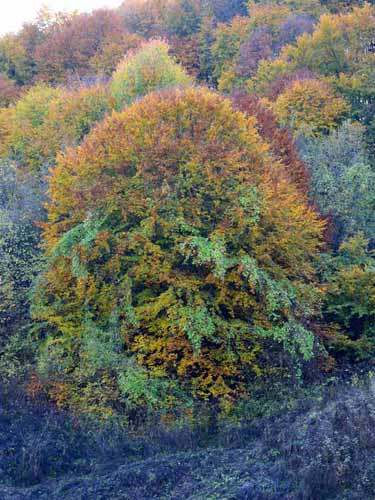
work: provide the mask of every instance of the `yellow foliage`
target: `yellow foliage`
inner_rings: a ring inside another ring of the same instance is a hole
[[[349,113],[350,109],[349,105],[341,97],[335,96],[328,85],[318,80],[307,79],[305,80],[297,80],[283,93],[277,99],[273,106],[273,110],[281,124],[288,125],[294,130],[295,134],[316,135],[327,132],[331,129],[336,127]]]

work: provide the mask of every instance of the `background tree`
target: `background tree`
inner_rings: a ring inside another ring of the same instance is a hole
[[[8,78],[4,73],[0,73],[0,107],[6,107],[15,102],[19,95],[19,90],[16,85],[14,81]]]
[[[8,126],[3,147],[3,157],[15,161],[19,169],[30,172],[37,178],[41,178],[53,164],[57,154],[64,151],[68,148],[77,145],[90,130],[92,126],[112,110],[112,99],[106,87],[98,85],[90,87],[82,86],[73,90],[56,89],[42,85],[37,85],[25,94],[8,113],[4,113]]]
[[[91,72],[95,75],[103,75],[109,78],[115,70],[119,62],[123,59],[125,54],[131,50],[137,49],[143,42],[144,40],[141,36],[131,33],[125,33],[117,39],[113,40],[110,38],[104,42],[96,52],[94,56],[90,59],[89,64]]]
[[[118,111],[133,101],[137,98],[141,97],[152,91],[164,88],[169,88],[179,86],[188,86],[192,84],[192,80],[183,69],[169,55],[169,46],[164,42],[160,40],[154,40],[142,46],[137,52],[128,55],[119,65],[113,77],[110,88],[111,93],[115,100]]]
[[[88,87],[82,86],[73,90],[65,90],[49,103],[48,111],[39,131],[39,136],[41,140],[35,144],[35,148],[39,148],[39,155],[43,162],[49,166],[53,166],[58,153],[65,152],[68,148],[73,147],[80,143],[83,139],[90,131],[93,126],[113,110],[113,100],[110,95],[107,87],[99,85]]]
[[[248,88],[260,95],[267,94],[276,81],[300,71],[309,71],[319,77],[323,76],[333,89],[352,105],[352,117],[362,122],[366,127],[366,141],[372,145],[374,89],[373,83],[374,52],[371,47],[375,36],[375,22],[374,7],[367,3],[362,7],[354,6],[350,12],[338,15],[323,15],[314,32],[310,34],[306,33],[299,37],[296,43],[284,46],[278,59],[260,62],[257,73],[248,83]]]
[[[61,12],[53,13],[47,9],[42,8],[39,12],[35,21],[30,23],[25,23],[20,31],[14,34],[8,34],[2,37],[0,41],[0,67],[3,72],[20,86],[31,85],[38,77],[38,70],[36,58],[36,54],[38,47],[46,41],[55,31],[60,29],[72,18],[73,14],[59,13]]]
[[[42,127],[47,116],[50,104],[53,99],[60,95],[62,91],[45,85],[39,85],[32,88],[20,98],[16,104],[5,114],[7,122],[7,133],[3,147],[3,157],[16,162],[19,168],[25,171],[32,172],[41,172],[46,173],[46,166],[44,163],[44,158],[41,152],[41,143],[46,142],[46,137],[41,134]]]
[[[35,58],[38,70],[38,79],[53,84],[64,82],[69,75],[79,79],[91,75],[93,64],[91,60],[96,56],[97,63],[98,52],[107,50],[109,45],[115,44],[126,49],[129,44],[124,34],[121,16],[110,10],[102,9],[89,14],[76,15],[67,20],[62,26],[58,26],[46,40],[38,46],[35,52]]]
[[[305,195],[308,191],[310,183],[310,178],[307,165],[302,159],[297,147],[294,142],[292,134],[288,129],[280,127],[276,117],[271,110],[261,104],[259,100],[255,97],[242,90],[237,90],[230,96],[236,107],[250,117],[255,117],[257,121],[256,126],[258,131],[263,139],[267,141],[272,152],[282,163],[286,168],[285,172],[296,185],[301,189]]]
[[[213,13],[217,22],[226,22],[230,21],[233,17],[238,16],[242,16],[246,15],[247,11],[247,2],[242,0],[208,0],[207,4],[208,3],[212,8]]]
[[[360,124],[347,122],[324,138],[308,140],[301,148],[304,158],[309,166],[311,178],[311,185],[310,190],[312,198],[319,208],[322,214],[329,215],[332,219],[334,230],[333,235],[335,245],[339,245],[347,236],[354,236],[357,231],[362,231],[374,244],[375,226],[375,173],[373,168],[370,164],[365,144],[364,129]]]
[[[334,128],[349,114],[349,106],[343,98],[334,95],[328,85],[318,80],[308,79],[298,81],[294,81],[291,86],[280,95],[272,107],[276,116],[281,124],[290,126],[296,135],[302,134],[307,135],[318,135],[325,133]]]
[[[213,71],[213,76],[217,81],[221,77],[224,71],[228,71],[233,66],[235,58],[241,45],[246,39],[250,31],[250,25],[249,18],[245,17],[236,17],[228,24],[220,23],[214,33],[215,41],[212,46],[212,56],[215,63]]]
[[[250,78],[257,70],[259,62],[262,60],[271,58],[273,54],[273,39],[272,34],[269,28],[262,26],[252,31],[247,41],[246,41],[240,46],[236,69],[236,73],[241,77],[246,78]]]

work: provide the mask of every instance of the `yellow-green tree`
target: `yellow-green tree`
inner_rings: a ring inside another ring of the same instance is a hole
[[[211,50],[214,63],[213,75],[217,80],[221,78],[224,72],[233,71],[233,64],[241,45],[246,39],[251,29],[249,18],[236,16],[229,24],[220,23],[213,34],[215,39]]]
[[[110,88],[118,110],[129,104],[136,99],[141,97],[152,91],[167,88],[188,86],[192,84],[192,80],[180,65],[175,62],[169,55],[169,48],[168,44],[161,40],[154,40],[143,45],[138,51],[130,53],[119,65],[113,76]]]
[[[337,126],[349,113],[350,108],[343,98],[335,95],[327,84],[318,80],[310,79],[296,81],[279,96],[272,107],[280,123],[289,126],[294,130],[295,134],[316,135],[327,132]]]
[[[39,85],[32,88],[20,98],[16,105],[7,110],[2,110],[3,120],[3,144],[1,150],[2,158],[15,161],[19,169],[41,176],[47,172],[47,168],[53,165],[56,155],[70,147],[77,145],[90,130],[92,126],[110,112],[113,100],[110,96],[107,88],[103,86],[84,87],[74,90],[55,89],[44,85]]]
[[[10,159],[16,162],[21,169],[29,171],[39,171],[43,169],[44,158],[41,149],[40,144],[48,140],[48,136],[41,135],[41,130],[48,114],[49,107],[52,101],[62,93],[62,91],[42,84],[31,88],[27,93],[22,96],[16,104],[8,112],[3,114],[6,119],[6,133],[2,150],[3,157]]]

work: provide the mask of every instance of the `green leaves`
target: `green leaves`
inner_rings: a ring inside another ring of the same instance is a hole
[[[227,256],[224,237],[219,234],[213,234],[208,238],[199,237],[199,236],[187,238],[184,242],[180,244],[180,249],[185,258],[186,263],[190,258],[194,265],[208,266],[208,267],[212,268],[213,275],[220,279],[224,279],[226,272],[233,264],[233,260]]]
[[[283,346],[284,350],[290,354],[298,364],[301,355],[305,361],[311,360],[314,353],[315,337],[313,333],[300,324],[294,321],[290,321],[279,327],[276,326],[268,330],[260,327],[255,328],[256,334],[264,338],[271,338]]]
[[[215,337],[216,327],[215,322],[205,306],[187,306],[183,307],[179,307],[173,314],[177,323],[189,340],[193,348],[195,356],[199,356],[201,352],[202,343],[208,339],[214,339]]]
[[[77,279],[87,277],[87,270],[85,264],[82,260],[80,254],[80,248],[88,252],[94,244],[96,238],[104,225],[104,220],[98,220],[92,216],[86,219],[83,223],[79,224],[68,231],[55,247],[52,252],[52,258],[61,257],[71,257],[72,273]]]
[[[112,96],[115,98],[117,110],[121,110],[127,105],[153,91],[178,87],[190,86],[192,82],[191,78],[186,74],[182,67],[175,62],[169,55],[169,46],[164,42],[160,40],[154,40],[142,46],[135,52],[128,55],[119,65],[113,76],[110,88]]]
[[[369,243],[362,233],[358,234],[345,240],[340,246],[336,255],[328,261],[328,287],[324,307],[325,313],[328,320],[337,322],[344,330],[347,335],[357,341],[352,347],[358,344],[358,351],[366,356],[372,356],[375,348],[375,263],[374,252],[369,249]]]
[[[363,127],[356,123],[347,122],[336,131],[332,131],[329,136],[307,141],[303,155],[311,170],[311,196],[316,202],[323,215],[328,215],[333,218],[335,233],[335,242],[338,246],[346,237],[354,235],[358,231],[363,231],[367,237],[373,238],[375,231],[375,170],[370,164],[367,152],[366,152]]]

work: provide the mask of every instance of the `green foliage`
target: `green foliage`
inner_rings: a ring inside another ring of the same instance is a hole
[[[58,153],[78,144],[90,131],[93,126],[104,118],[112,109],[112,100],[109,95],[107,88],[101,85],[95,85],[90,87],[82,86],[72,91],[67,90],[53,100],[50,104],[47,115],[40,131],[41,140],[38,145],[41,151],[41,155],[52,165]]]
[[[224,279],[226,272],[234,263],[227,257],[226,252],[225,241],[222,235],[218,235],[212,234],[209,239],[198,236],[187,238],[185,240],[181,245],[181,250],[186,262],[191,259],[192,263],[198,265],[208,265],[212,267],[213,275],[221,279]]]
[[[375,172],[369,161],[365,145],[364,130],[362,126],[357,123],[346,122],[336,131],[332,131],[328,136],[308,141],[303,149],[303,156],[310,167],[311,177],[311,183],[310,192],[322,213],[331,217],[334,224],[334,240],[337,245],[347,237],[353,235],[358,231],[363,231],[368,238],[373,239],[375,232]]]
[[[312,359],[314,355],[314,348],[316,343],[314,334],[303,326],[293,321],[291,321],[280,327],[275,327],[270,330],[266,330],[262,328],[257,328],[257,334],[266,338],[272,339],[283,346],[284,351],[289,353],[294,361],[296,366],[296,374],[299,378],[302,374],[301,367],[301,360],[308,361]]]
[[[188,86],[192,84],[192,80],[178,64],[168,55],[169,47],[166,43],[160,40],[154,40],[142,46],[137,52],[129,54],[119,65],[113,76],[111,84],[111,93],[116,102],[116,109],[121,110],[124,106],[128,105],[136,99],[144,96],[150,92],[167,88]]]
[[[97,220],[93,217],[90,217],[80,224],[76,226],[66,233],[53,250],[52,255],[53,258],[59,257],[70,257],[72,265],[72,273],[77,278],[86,278],[87,272],[85,265],[81,260],[80,251],[90,251],[101,229],[105,223],[101,220]]]
[[[32,48],[38,36],[38,30],[33,34],[26,28],[18,34],[8,34],[0,38],[0,71],[5,74],[19,85],[24,85],[30,83],[35,73],[35,62],[32,55],[28,49]],[[27,47],[28,40],[31,44]]]
[[[27,370],[32,360],[32,345],[26,329],[30,326],[29,304],[30,300],[29,293],[32,282],[40,268],[41,253],[39,246],[39,230],[34,224],[34,220],[40,216],[40,201],[37,196],[39,190],[33,179],[20,177],[12,164],[4,163],[0,165],[0,361],[0,373],[2,379],[18,376]]]
[[[16,104],[8,118],[10,132],[8,137],[4,156],[15,161],[24,169],[30,170],[39,168],[43,171],[43,157],[38,146],[41,140],[40,132],[48,113],[49,108],[51,101],[60,95],[62,91],[43,85],[37,85],[29,90]],[[43,133],[43,140],[47,139]]]
[[[21,97],[15,106],[9,112],[7,119],[9,129],[5,140],[3,156],[15,161],[20,168],[41,176],[46,173],[47,167],[53,165],[57,154],[66,149],[79,143],[95,123],[103,118],[111,109],[110,98],[106,88],[100,86],[82,87],[72,91],[51,88],[44,85],[39,85],[34,87]]]
[[[344,342],[339,346],[339,350],[354,352],[358,358],[369,358],[373,356],[375,345],[375,259],[374,252],[369,249],[369,243],[361,232],[354,236],[349,238],[342,243],[336,255],[329,262],[328,267],[329,277],[327,294],[325,300],[325,312],[328,319],[338,323],[352,342]]]
[[[127,365],[119,375],[118,383],[122,401],[124,402],[125,406],[128,410],[138,410],[142,408],[149,412],[155,409],[162,414],[169,406],[176,384],[163,378],[151,378],[147,370],[141,367],[136,363],[129,359]],[[181,396],[184,397],[180,390],[179,404],[183,403]]]
[[[221,77],[228,64],[233,64],[233,60],[237,54],[242,42],[245,40],[249,33],[250,29],[250,22],[248,18],[242,17],[235,17],[228,25],[220,23],[214,33],[215,40],[211,50],[214,63],[213,75],[217,80]]]
[[[204,339],[214,339],[215,337],[216,325],[214,319],[210,315],[205,306],[186,306],[179,308],[176,320],[176,324],[183,331],[193,347],[193,352],[196,357],[200,354]]]

